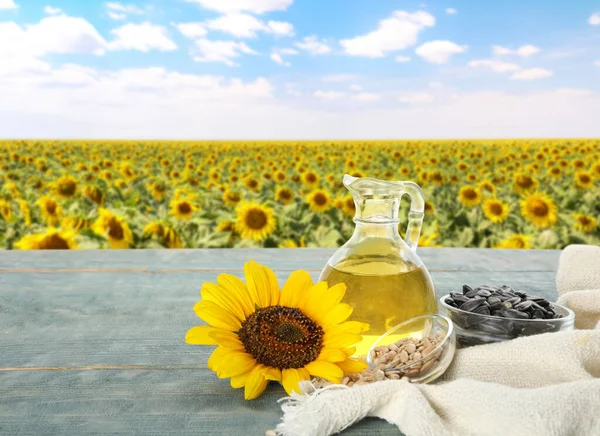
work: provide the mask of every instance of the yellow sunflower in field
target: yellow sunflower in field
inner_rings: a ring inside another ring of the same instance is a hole
[[[204,283],[201,292],[202,300],[194,306],[194,312],[209,326],[196,326],[188,331],[185,339],[188,344],[213,345],[218,346],[208,360],[208,368],[215,372],[219,378],[229,378],[232,388],[244,388],[244,397],[248,400],[256,398],[264,391],[269,381],[280,382],[288,393],[299,392],[299,382],[314,377],[320,377],[338,384],[345,373],[355,373],[364,370],[367,365],[349,357],[356,351],[352,346],[362,340],[361,333],[368,328],[365,324],[354,321],[346,321],[352,312],[351,306],[341,303],[346,287],[342,283],[329,288],[326,281],[314,285],[307,271],[294,271],[281,290],[274,272],[266,267],[251,261],[245,265],[246,284],[233,275],[221,274],[217,279],[217,284]]]
[[[509,214],[509,208],[508,204],[494,198],[486,199],[483,204],[483,211],[486,218],[495,223],[501,223],[505,221]]]
[[[573,167],[578,170],[582,169],[585,167],[585,163],[583,160],[579,159],[575,159],[572,163]]]
[[[529,175],[522,173],[517,173],[514,178],[513,183],[513,187],[516,193],[521,194],[525,194],[530,192],[536,189],[539,184],[537,180],[533,177]]]
[[[99,207],[99,216],[91,227],[92,231],[97,234],[106,237],[109,243],[109,247],[115,249],[127,249],[133,242],[133,234],[123,217],[118,217],[108,210]]]
[[[356,205],[354,199],[351,195],[346,195],[343,199],[343,204],[342,209],[345,215],[349,216],[350,217],[354,217],[356,213]]]
[[[260,182],[254,178],[252,177],[246,177],[244,180],[244,186],[250,190],[256,192],[258,192],[260,188]]]
[[[167,188],[163,183],[153,182],[155,183],[150,183],[146,185],[148,190],[149,191],[156,201],[162,201],[166,193],[167,189]]]
[[[183,248],[183,245],[176,231],[173,227],[169,226],[165,226],[164,229],[163,239],[168,248],[175,249]]]
[[[557,180],[561,178],[562,176],[562,172],[561,168],[554,166],[552,167],[550,167],[547,171],[547,173],[552,179]]]
[[[71,230],[77,232],[82,229],[89,227],[89,221],[84,218],[80,217],[65,217],[61,223],[61,228]]]
[[[597,162],[593,165],[591,170],[592,172],[596,178],[596,179],[600,179],[600,161],[598,162]]]
[[[126,162],[121,163],[120,171],[121,175],[128,180],[133,180],[135,177],[135,173],[132,168],[130,163]]]
[[[279,246],[279,248],[304,248],[306,247],[305,238],[303,235],[298,243],[295,241],[291,239],[285,239]]]
[[[176,196],[170,203],[170,210],[169,214],[175,217],[180,220],[189,221],[192,217],[197,208],[192,202],[190,198],[180,197]]]
[[[85,197],[97,205],[102,206],[104,202],[104,194],[99,188],[95,186],[90,185],[83,188],[83,196]]]
[[[575,219],[575,227],[578,231],[585,232],[593,232],[597,227],[597,220],[593,216],[581,214],[574,214],[573,216]]]
[[[478,189],[474,187],[470,186],[462,186],[459,191],[459,200],[463,205],[468,206],[476,206],[480,204],[482,199],[481,195]]]
[[[225,205],[230,206],[234,206],[238,204],[241,200],[241,195],[239,192],[230,190],[231,189],[226,189],[224,193],[222,198]]]
[[[11,222],[13,217],[12,209],[11,205],[8,201],[4,199],[0,199],[0,214],[6,222]]]
[[[42,196],[36,203],[40,208],[43,218],[48,225],[52,226],[57,225],[61,217],[62,213],[62,209],[54,199],[48,196]]]
[[[67,199],[72,197],[76,194],[77,188],[77,180],[71,176],[61,176],[56,183],[56,193],[59,197]]]
[[[279,170],[280,171],[276,171],[273,178],[274,178],[274,180],[280,183],[285,181],[286,179],[287,178],[285,173],[284,172]]]
[[[306,185],[310,187],[313,187],[318,185],[319,181],[319,177],[316,172],[312,171],[307,171],[302,174],[302,182]]]
[[[481,193],[485,195],[489,195],[494,196],[496,195],[496,188],[494,184],[490,181],[486,180],[479,183],[478,187]]]
[[[228,220],[220,222],[217,226],[216,231],[219,232],[235,232],[235,222]]]
[[[146,236],[155,236],[163,238],[165,230],[164,224],[158,221],[154,221],[149,223],[144,227],[143,232]]]
[[[273,209],[261,204],[252,202],[248,203],[243,202],[238,206],[235,226],[241,237],[259,242],[265,239],[274,232],[276,226],[276,222]]]
[[[285,205],[291,204],[294,200],[294,193],[291,189],[284,187],[278,187],[275,194],[275,199],[279,202]]]
[[[76,236],[76,232],[71,230],[61,230],[50,227],[45,233],[35,234],[25,236],[13,245],[20,250],[38,250],[61,249],[76,249],[78,248],[74,240]]]
[[[309,205],[310,209],[314,212],[320,213],[328,211],[332,207],[332,203],[331,199],[327,193],[323,190],[318,189],[313,191],[308,194],[306,200]]]
[[[557,221],[557,207],[549,196],[536,193],[528,196],[521,201],[521,213],[523,217],[534,224],[537,228],[544,228],[553,226]]]
[[[588,189],[592,188],[594,184],[593,180],[591,175],[587,172],[580,171],[575,174],[575,183],[579,188]]]
[[[31,214],[29,206],[29,204],[26,200],[20,199],[17,200],[23,221],[24,221],[25,227],[29,227],[31,224]]]

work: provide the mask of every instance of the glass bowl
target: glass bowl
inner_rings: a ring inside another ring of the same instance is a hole
[[[568,308],[551,302],[551,306],[555,313],[562,315],[562,318],[552,319],[520,319],[506,318],[469,312],[448,305],[445,301],[449,296],[449,294],[439,298],[439,312],[451,319],[454,324],[459,347],[464,348],[475,345],[511,340],[519,337],[574,329],[574,312]]]
[[[376,348],[394,344],[406,338],[418,340],[430,337],[437,337],[440,341],[433,349],[419,359],[409,364],[399,364],[390,368],[383,369],[384,372],[398,374],[399,378],[406,376],[413,383],[429,383],[435,380],[443,374],[449,366],[453,359],[456,347],[456,337],[452,321],[445,316],[437,314],[431,314],[413,318],[395,326],[379,337],[372,346],[367,356],[367,362],[371,368],[378,368],[374,360]]]

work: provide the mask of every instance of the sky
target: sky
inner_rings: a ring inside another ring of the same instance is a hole
[[[132,0],[124,3],[89,0],[0,0],[0,138],[226,139],[366,139],[556,137],[600,137],[600,0],[506,0],[493,2],[468,0],[413,1],[407,0]]]

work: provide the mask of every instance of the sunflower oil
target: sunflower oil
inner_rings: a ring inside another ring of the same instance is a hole
[[[320,281],[326,280],[330,286],[340,283],[346,283],[347,289],[343,301],[354,308],[350,319],[370,324],[370,329],[362,333],[363,341],[356,345],[355,357],[365,356],[374,342],[384,333],[401,322],[417,316],[437,312],[437,304],[432,281],[426,269],[410,263],[399,262],[395,259],[375,259],[371,256],[365,257],[353,256],[332,267],[328,264],[322,272]],[[389,337],[390,343],[401,339],[409,334],[409,332],[401,333]]]

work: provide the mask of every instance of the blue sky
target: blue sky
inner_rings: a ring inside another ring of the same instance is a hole
[[[464,137],[600,136],[600,125],[593,116],[600,111],[600,2],[591,0],[565,1],[505,1],[303,0],[140,0],[125,2],[63,0],[0,0],[0,137],[171,138],[253,138],[262,139]]]

